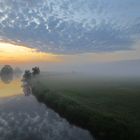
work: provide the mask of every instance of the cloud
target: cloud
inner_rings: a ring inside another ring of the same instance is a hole
[[[106,1],[100,0],[87,0],[85,3],[85,0],[70,0],[72,1],[66,0],[29,0],[0,0],[0,37],[2,40],[9,41],[9,40],[17,43],[24,44],[32,48],[36,48],[41,51],[63,54],[83,53],[94,52],[114,51],[123,50],[127,50],[132,49],[132,45],[139,39],[140,35],[140,21],[139,8],[140,2],[137,0],[125,0],[123,1],[119,0],[115,2],[110,0]]]

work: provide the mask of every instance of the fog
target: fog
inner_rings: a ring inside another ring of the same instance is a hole
[[[74,73],[81,74],[89,76],[112,76],[119,77],[117,76],[123,77],[121,76],[134,77],[140,77],[140,60],[128,60],[126,61],[118,61],[114,62],[98,63],[81,63],[83,62],[77,63],[41,63],[43,62],[37,63],[23,64],[13,65],[10,66],[14,67],[18,67],[22,69],[20,70],[24,70],[23,71],[27,69],[31,70],[33,66],[39,66],[41,71],[44,72],[67,73]],[[1,69],[3,65],[0,65],[0,67]]]
[[[118,76],[116,77],[121,76],[125,76],[132,77],[139,76],[140,78],[140,60],[129,60],[127,61],[120,61],[105,63],[88,63],[82,64],[82,61],[81,63],[73,64],[65,64],[61,63],[55,64],[51,63],[45,64],[40,64],[40,66],[43,72],[44,71],[59,72],[72,73],[70,72],[85,74],[83,75],[98,76]]]

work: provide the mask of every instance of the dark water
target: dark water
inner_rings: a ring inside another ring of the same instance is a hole
[[[19,79],[16,79],[12,81],[7,83],[2,83],[4,82],[0,81],[0,140],[93,140],[93,139],[89,132],[87,131],[72,125],[68,123],[65,119],[61,118],[58,114],[44,105],[38,102],[32,95],[28,96],[25,96],[22,91],[21,87],[21,83]]]

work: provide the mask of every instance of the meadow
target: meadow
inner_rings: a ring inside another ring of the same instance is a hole
[[[100,140],[134,140],[140,138],[140,110],[139,112],[140,104],[140,77],[116,77],[102,76],[98,77],[94,76],[85,76],[81,74],[71,73],[47,73],[43,72],[40,76],[33,79],[32,82],[33,93],[39,101],[43,102],[47,105],[52,108],[62,116],[66,118],[69,122],[87,129],[90,131],[93,136]]]

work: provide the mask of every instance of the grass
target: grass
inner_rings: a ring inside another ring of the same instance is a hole
[[[97,139],[102,140],[125,140],[125,139],[129,140],[133,139],[134,140],[140,138],[140,113],[139,109],[140,105],[140,79],[138,78],[98,78],[88,78],[90,77],[81,78],[80,76],[72,75],[64,74],[66,75],[53,75],[44,73],[39,77],[34,79],[32,83],[33,83],[33,92],[40,102],[41,101],[45,103],[56,111],[62,116],[68,119],[72,123],[88,129]]]

